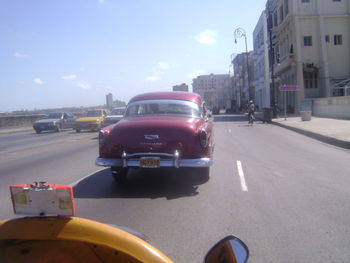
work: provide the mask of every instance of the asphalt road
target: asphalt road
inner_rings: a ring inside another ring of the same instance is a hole
[[[163,170],[134,170],[129,175],[129,184],[125,186],[119,185],[113,181],[107,169],[101,169],[93,164],[97,154],[97,133],[87,133],[77,134],[69,131],[39,135],[33,133],[27,134],[0,135],[0,219],[13,217],[8,192],[8,185],[42,180],[73,185],[76,198],[77,216],[129,227],[146,235],[152,243],[176,262],[201,262],[207,250],[219,239],[229,234],[235,234],[247,244],[250,250],[250,262],[348,262],[350,257],[350,177],[350,151],[334,147],[282,128],[272,125],[257,123],[250,127],[241,116],[220,116],[215,123],[215,153],[209,181],[205,181],[195,169]]]

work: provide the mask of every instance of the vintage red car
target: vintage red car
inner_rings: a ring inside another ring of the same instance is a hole
[[[128,104],[123,119],[116,124],[108,126],[100,130],[99,137],[99,156],[96,160],[96,165],[111,167],[112,173],[115,179],[125,183],[129,168],[148,168],[171,167],[177,168],[184,167],[195,167],[202,168],[201,172],[209,174],[209,168],[212,163],[212,158],[214,146],[213,139],[213,123],[209,112],[206,108],[205,103],[198,94],[186,92],[155,92],[138,95],[132,98]]]

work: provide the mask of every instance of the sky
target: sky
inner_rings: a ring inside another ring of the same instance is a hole
[[[265,6],[265,1],[261,0],[242,1],[238,0],[135,0],[131,1],[123,0],[0,0],[0,111],[28,110],[67,107],[76,107],[102,105],[106,103],[106,94],[113,93],[113,98],[127,102],[132,97],[141,93],[155,91],[170,91],[174,85],[186,83],[192,91],[192,79],[199,75],[210,74],[229,74],[230,55],[245,52],[244,37],[234,41],[234,29],[243,28],[246,32],[249,50],[253,49],[253,31]]]

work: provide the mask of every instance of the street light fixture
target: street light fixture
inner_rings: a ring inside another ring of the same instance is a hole
[[[244,37],[245,39],[246,57],[247,74],[248,82],[248,86],[249,100],[253,99],[252,98],[250,83],[249,68],[249,55],[247,45],[247,40],[246,31],[242,28],[238,28],[234,31],[235,43],[236,45],[237,43],[237,38],[239,38]]]

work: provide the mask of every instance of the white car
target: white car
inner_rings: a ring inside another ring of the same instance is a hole
[[[109,125],[114,124],[121,120],[123,118],[126,107],[118,107],[114,109],[113,109],[109,115],[105,117],[104,121],[102,126],[105,127]]]

